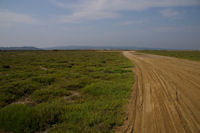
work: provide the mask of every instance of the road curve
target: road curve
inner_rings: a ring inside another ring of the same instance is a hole
[[[124,51],[123,55],[133,61],[135,68],[135,73],[136,77],[135,82],[133,89],[127,111],[127,118],[124,123],[116,132],[123,133],[200,133],[200,62],[191,61],[187,60],[148,54],[143,54],[132,51]]]

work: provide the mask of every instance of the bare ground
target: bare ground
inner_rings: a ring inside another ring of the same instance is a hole
[[[191,61],[187,60],[161,56],[156,55],[142,54],[137,53],[133,51],[124,51],[123,54],[128,58],[134,62],[135,66],[135,73],[136,77],[134,86],[130,101],[127,108],[127,115],[123,125],[117,129],[117,132],[122,133],[200,133],[200,62]]]

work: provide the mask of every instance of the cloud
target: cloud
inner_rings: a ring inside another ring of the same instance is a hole
[[[102,12],[97,11],[91,12],[87,11],[83,11],[81,12],[74,12],[73,14],[69,15],[63,15],[58,17],[57,22],[66,23],[77,23],[81,22],[85,20],[95,20],[102,19],[111,18],[115,18],[119,16],[119,14],[114,13],[110,12],[106,12],[100,11]]]
[[[153,32],[154,31],[159,32],[180,32],[181,28],[170,26],[164,26],[162,27],[158,27],[154,28]]]
[[[81,22],[87,20],[97,20],[101,19],[114,18],[119,17],[119,14],[115,12],[107,10],[104,10],[104,6],[106,5],[107,0],[93,0],[95,1],[89,0],[85,0],[84,2],[80,2],[79,0],[79,3],[71,5],[71,6],[58,2],[56,4],[61,7],[70,8],[72,10],[72,14],[68,15],[62,15],[58,17],[58,22],[66,23],[70,22],[75,23]],[[55,0],[54,1],[55,3]]]
[[[163,17],[169,18],[178,16],[180,13],[178,11],[170,9],[164,9],[166,10],[162,10],[161,13]]]
[[[65,8],[72,8],[74,6],[72,4],[68,3],[67,4],[60,2],[57,0],[51,0],[52,3],[57,6]]]
[[[142,24],[146,22],[146,20],[134,20],[136,21],[132,20],[128,20],[130,21],[125,21],[118,23],[122,26],[126,26],[136,24]]]
[[[63,3],[57,0],[52,0],[52,2],[58,6],[66,8],[72,8],[75,10],[81,9],[79,10],[85,9],[89,11],[90,10],[110,10],[114,11],[125,10],[142,10],[155,7],[169,7],[186,6],[190,6],[199,5],[200,3],[200,1],[198,0],[74,0],[74,2],[68,3]]]
[[[192,6],[199,5],[200,1],[198,0],[74,0],[74,2],[69,3],[63,3],[57,0],[51,0],[54,4],[60,7],[69,9],[73,12],[72,13],[67,15],[63,15],[59,17],[59,22],[75,22],[85,20],[91,20],[113,18],[120,16],[120,11],[135,11],[146,10],[150,8],[159,7],[175,7],[188,6]],[[174,15],[177,13],[175,12],[166,11],[162,14],[164,14],[167,16]]]
[[[38,20],[26,14],[12,12],[6,11],[0,11],[0,22],[2,25],[5,24],[21,23],[30,24],[38,24],[39,22]]]

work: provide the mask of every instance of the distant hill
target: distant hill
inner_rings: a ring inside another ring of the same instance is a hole
[[[72,46],[74,45],[70,45],[68,46],[59,46],[43,48],[42,49],[35,47],[28,46],[22,47],[0,47],[0,50],[188,50],[186,49],[174,49],[158,48],[152,48],[144,47],[128,46],[122,46],[124,45],[120,46],[96,46],[78,45]]]
[[[41,49],[34,47],[0,47],[0,50],[41,50]]]
[[[132,46],[58,46],[54,47],[45,48],[48,50],[140,50],[149,49],[153,49],[151,48],[143,48]]]
[[[45,48],[43,49],[50,50],[193,50],[195,49],[191,49],[177,48],[155,48],[145,47],[129,46],[124,45],[118,46],[96,46],[78,45],[72,46],[74,45],[71,45],[67,46],[58,46]]]

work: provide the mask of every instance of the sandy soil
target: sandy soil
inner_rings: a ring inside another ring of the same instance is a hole
[[[133,51],[124,51],[123,54],[128,58],[134,62],[136,78],[127,111],[127,117],[124,122],[123,126],[118,129],[117,132],[122,133],[188,133],[200,133],[200,62],[191,61],[187,60],[161,56],[145,54],[137,53]]]

